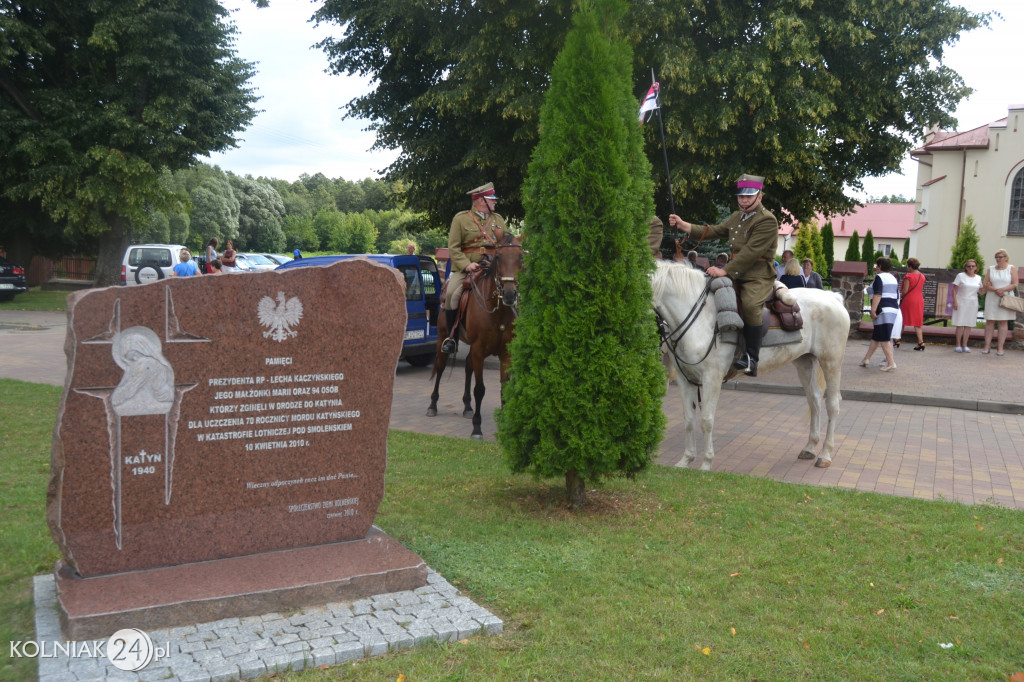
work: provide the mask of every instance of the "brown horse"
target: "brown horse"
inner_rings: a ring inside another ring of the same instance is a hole
[[[518,275],[523,266],[523,253],[520,241],[510,237],[496,247],[494,256],[479,278],[473,282],[467,307],[459,324],[459,336],[470,348],[466,363],[466,375],[463,416],[472,416],[473,424],[472,439],[482,439],[480,410],[485,391],[483,380],[484,358],[493,355],[499,356],[501,385],[506,382],[509,359],[507,344],[511,341],[514,321],[518,313]],[[439,316],[438,340],[432,377],[435,381],[427,416],[436,416],[440,381],[449,356],[441,351],[442,342],[448,335],[445,314]],[[470,405],[470,384],[474,374],[476,379],[474,391],[475,409]]]

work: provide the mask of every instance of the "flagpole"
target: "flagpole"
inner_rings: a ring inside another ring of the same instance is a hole
[[[669,205],[670,209],[670,213],[675,214],[674,201],[670,176],[670,170],[665,139],[663,123],[661,112],[660,101],[656,110],[659,121],[659,128],[666,178]],[[652,84],[656,83],[654,70],[652,66],[651,70],[652,76]]]

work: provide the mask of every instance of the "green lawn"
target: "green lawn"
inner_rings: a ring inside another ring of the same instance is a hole
[[[562,481],[540,481],[507,472],[497,445],[392,431],[389,441],[387,493],[375,523],[421,556],[435,570],[505,621],[505,634],[410,650],[337,668],[278,676],[296,680],[437,680],[694,679],[823,680],[1003,680],[1024,668],[1024,517],[1018,511],[792,485],[755,478],[655,466],[636,480],[613,479],[592,487],[589,507],[575,514],[564,509]],[[60,388],[0,379],[0,405],[3,518],[0,522],[0,572],[3,590],[0,638],[25,639],[32,637],[31,575],[49,571],[57,555],[43,519],[50,441]],[[35,674],[30,660],[0,662],[0,679],[22,680]]]
[[[44,291],[39,287],[30,287],[27,292],[15,295],[12,301],[0,301],[0,311],[7,310],[25,311],[29,310],[48,311],[66,311],[66,297],[71,292],[63,291]]]

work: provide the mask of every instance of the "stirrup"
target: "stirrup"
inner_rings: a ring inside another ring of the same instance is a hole
[[[457,345],[454,339],[449,337],[442,342],[441,351],[446,354],[450,354],[456,351]]]

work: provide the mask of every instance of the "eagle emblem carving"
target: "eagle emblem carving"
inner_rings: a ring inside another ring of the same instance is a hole
[[[278,291],[276,301],[268,296],[263,296],[258,305],[258,318],[261,325],[269,329],[263,332],[263,337],[281,342],[290,337],[294,337],[298,334],[292,328],[298,325],[303,313],[302,303],[296,296],[286,300],[284,291]]]

